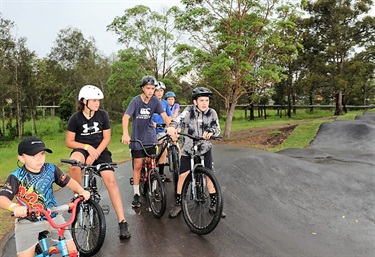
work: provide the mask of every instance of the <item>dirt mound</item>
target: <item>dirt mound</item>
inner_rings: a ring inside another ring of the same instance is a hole
[[[264,128],[263,127],[259,128],[253,128],[241,131],[231,133],[231,138],[224,140],[219,143],[223,144],[235,145],[237,146],[257,149],[266,150],[269,148],[272,148],[281,144],[284,140],[288,138],[298,124],[287,124],[281,125],[268,127]]]

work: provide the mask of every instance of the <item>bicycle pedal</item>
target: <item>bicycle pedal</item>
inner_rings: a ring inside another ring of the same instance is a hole
[[[110,209],[109,205],[102,205],[101,207],[103,211],[104,214],[107,215],[109,214],[110,210]]]
[[[135,184],[134,183],[134,181],[132,177],[129,179],[130,186],[131,185]]]

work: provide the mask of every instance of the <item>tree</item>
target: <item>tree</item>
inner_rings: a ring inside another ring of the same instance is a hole
[[[64,89],[65,94],[60,97],[71,99],[71,101],[77,101],[78,92],[83,85],[90,84],[98,86],[105,93],[107,90],[107,81],[110,75],[110,68],[111,64],[109,59],[99,54],[93,38],[86,39],[81,31],[76,28],[69,27],[60,31],[49,55],[51,67],[50,71],[54,73],[55,77],[54,85],[61,85]],[[104,103],[108,100],[105,98],[103,102]]]
[[[175,29],[172,17],[176,9],[173,7],[161,14],[152,10],[148,7],[143,5],[139,5],[125,10],[123,16],[116,17],[110,25],[107,26],[108,30],[113,31],[119,36],[118,42],[124,44],[126,49],[133,48],[134,50],[147,58],[147,66],[143,67],[143,70],[150,70],[156,78],[165,78],[171,72],[177,63],[172,54],[174,50],[174,46],[179,39],[179,35]]]
[[[371,0],[358,0],[354,1],[346,0],[320,0],[318,1],[303,1],[304,8],[311,16],[306,19],[308,26],[308,33],[320,41],[316,43],[322,48],[321,55],[324,59],[324,66],[317,75],[325,81],[326,90],[334,93],[336,104],[335,115],[342,115],[344,102],[343,97],[350,86],[345,78],[345,68],[354,52],[359,48],[365,45],[368,40],[374,40],[375,28],[375,21],[373,17],[363,15],[368,13],[373,3]]]
[[[16,44],[15,39],[12,35],[12,30],[15,26],[14,22],[4,19],[0,15],[0,93],[0,100],[1,111],[2,129],[0,134],[2,138],[6,138],[6,118],[8,118],[8,123],[11,118],[13,100],[10,95],[10,89],[8,85],[10,79],[12,74],[12,71],[9,66],[9,59],[14,50]]]
[[[35,90],[35,86],[32,82],[32,78],[33,64],[36,57],[34,52],[31,52],[26,46],[26,38],[20,38],[16,43],[15,47],[8,60],[9,64],[9,68],[13,71],[9,83],[11,86],[11,91],[10,91],[16,107],[15,110],[16,126],[18,139],[23,135],[24,130],[23,123],[31,117],[33,120],[34,133],[37,134],[36,125],[36,108],[40,94]]]
[[[122,117],[124,109],[125,109],[135,95],[139,94],[140,90],[139,84],[142,76],[148,74],[150,74],[150,70],[144,70],[144,67],[147,67],[147,61],[145,57],[142,52],[139,52],[134,49],[127,49],[119,51],[119,60],[113,64],[110,76],[108,80],[108,89],[109,97],[111,100],[110,109],[112,113],[112,117],[120,119]]]
[[[179,29],[189,32],[191,44],[181,44],[177,50],[183,67],[180,71],[184,74],[192,72],[201,78],[199,83],[211,88],[223,99],[226,111],[226,122],[224,132],[224,137],[229,138],[234,111],[238,101],[244,94],[251,94],[252,101],[257,101],[261,93],[267,92],[275,82],[280,82],[283,68],[280,64],[294,57],[291,53],[297,54],[296,50],[298,43],[294,42],[293,37],[285,31],[296,29],[294,23],[288,19],[294,11],[291,5],[282,5],[277,1],[263,1],[237,0],[233,1],[197,0],[182,0],[186,8],[175,17]]]

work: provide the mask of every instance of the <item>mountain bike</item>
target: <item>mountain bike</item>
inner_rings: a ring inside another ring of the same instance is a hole
[[[158,154],[149,154],[145,148],[151,147],[155,147],[159,144],[144,145],[140,140],[131,140],[131,142],[139,143],[147,157],[143,157],[140,181],[140,193],[148,199],[149,205],[154,216],[158,218],[162,217],[165,212],[166,208],[166,195],[162,180],[158,171],[156,168],[156,164],[160,157],[162,152],[165,150],[166,144],[162,144],[160,150]],[[131,178],[130,183],[133,184],[133,178]],[[168,136],[166,135],[161,138],[162,139]]]
[[[58,230],[58,242],[48,247],[48,238],[50,233],[46,230],[39,233],[39,241],[35,248],[35,257],[42,257],[51,256],[55,254],[62,254],[59,256],[68,257],[77,257],[79,253],[75,252],[69,252],[67,248],[67,244],[64,235],[65,230],[74,222],[76,213],[77,207],[85,199],[81,196],[75,195],[71,202],[66,204],[61,205],[51,208],[50,210],[46,210],[38,208],[28,210],[26,215],[36,220],[40,214],[44,215],[44,216],[50,225]],[[56,224],[50,214],[59,214],[65,211],[71,211],[70,219],[66,222],[62,224]]]
[[[184,136],[191,138],[193,141],[193,148],[192,146],[193,153],[190,160],[191,166],[190,172],[184,181],[181,194],[182,204],[182,211],[185,222],[192,232],[201,235],[207,234],[213,231],[219,223],[222,216],[223,208],[223,198],[220,185],[214,174],[214,171],[204,166],[204,160],[203,155],[200,154],[198,150],[199,141],[206,140],[205,138],[188,135],[190,134],[180,133],[178,134]],[[213,137],[209,138],[215,140],[220,140],[221,137]]]
[[[98,191],[97,180],[101,181],[99,172],[102,170],[106,170],[112,168],[117,168],[117,163],[103,163],[96,165],[87,165],[75,160],[65,159],[61,159],[61,162],[71,164],[71,165],[80,167],[83,172],[83,176],[82,185],[84,189],[90,192],[91,196],[89,200],[79,204],[76,218],[72,224],[72,236],[74,241],[81,256],[93,256],[98,252],[104,243],[106,232],[106,221],[104,215],[109,213],[110,209],[108,205],[101,205],[99,204],[101,197]]]
[[[160,149],[159,153],[163,152],[161,150],[167,149],[167,158],[168,162],[169,170],[172,174],[173,187],[175,195],[177,192],[177,186],[179,174],[180,164],[180,158],[178,142],[174,142],[170,136],[170,135],[167,134],[162,137],[158,140],[161,140]]]

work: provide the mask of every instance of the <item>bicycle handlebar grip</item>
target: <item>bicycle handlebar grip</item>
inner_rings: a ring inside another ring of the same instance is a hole
[[[53,207],[50,209],[52,213],[57,213],[67,211],[74,207],[74,203],[68,203],[70,204],[65,204],[54,207]]]
[[[75,164],[78,162],[76,160],[66,159],[61,159],[61,162],[71,164]]]

